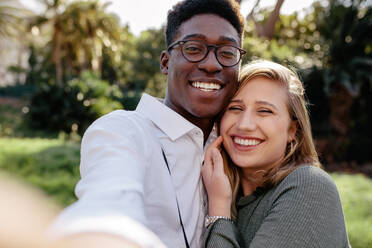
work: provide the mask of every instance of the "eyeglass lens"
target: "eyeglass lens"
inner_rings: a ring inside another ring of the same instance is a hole
[[[182,50],[183,54],[190,62],[197,62],[203,60],[206,56],[208,52],[208,47],[205,43],[197,41],[187,41],[183,43]],[[214,49],[216,49],[215,53],[220,64],[224,66],[230,66],[234,65],[238,63],[240,58],[240,50],[235,47],[227,45],[222,45],[224,46],[219,46]]]

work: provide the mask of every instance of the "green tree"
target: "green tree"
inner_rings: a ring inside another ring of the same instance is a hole
[[[141,93],[145,91],[150,94],[157,97],[165,97],[166,77],[160,72],[160,55],[163,50],[166,49],[164,33],[164,28],[159,29],[150,29],[142,32],[140,36],[135,41],[135,48],[134,46],[135,53],[133,53],[131,59],[132,69],[126,85],[123,87],[124,95],[124,101],[123,103],[126,109],[134,109],[140,98]]]
[[[136,38],[129,30],[129,26],[127,25],[121,29],[120,33],[120,39],[119,46],[103,47],[102,58],[102,71],[101,75],[102,79],[106,80],[121,87],[125,88],[129,81],[133,81],[134,71],[133,61],[134,61],[138,53],[136,49]]]
[[[371,97],[372,85],[372,76],[370,72],[372,65],[372,36],[370,35],[372,31],[372,12],[371,3],[366,0],[357,0],[349,1],[349,5],[342,1],[338,0],[331,0],[328,7],[319,16],[318,23],[319,31],[324,39],[324,43],[328,43],[329,47],[324,58],[323,77],[326,91],[329,95],[330,99],[330,111],[329,122],[332,133],[333,154],[340,159],[345,159],[350,153],[351,141],[355,135],[364,140],[368,137],[372,138],[371,131],[361,134],[359,131],[365,129],[357,122],[355,118],[368,118],[368,113],[371,107],[370,102],[367,97]],[[353,116],[351,110],[357,105],[365,111],[356,111],[362,116]],[[351,159],[356,159],[364,151],[368,153],[361,145],[361,150],[355,149],[356,154]],[[362,94],[361,89],[365,90]],[[360,142],[355,139],[358,144]],[[367,154],[361,155],[365,157]]]
[[[117,16],[107,13],[106,9],[109,4],[98,0],[76,1],[69,3],[65,0],[42,0],[47,9],[44,14],[36,17],[30,24],[31,29],[37,27],[41,29],[45,26],[51,31],[51,39],[49,44],[49,48],[51,55],[51,59],[55,67],[55,77],[57,85],[62,85],[63,82],[79,75],[82,70],[91,70],[100,75],[102,69],[103,51],[106,48],[115,51],[121,51],[123,45],[121,41],[123,40],[119,19]]]
[[[372,37],[368,34],[372,33],[372,14],[371,3],[367,1],[352,1],[346,2],[338,0],[330,0],[326,6],[323,1],[314,3],[312,17],[315,28],[314,35],[315,44],[307,41],[307,53],[315,62],[313,67],[304,72],[304,78],[310,103],[314,104],[310,106],[312,116],[314,132],[320,142],[319,149],[328,163],[346,160],[364,162],[368,161],[369,151],[365,148],[371,146],[372,134],[369,127],[372,122],[371,117],[367,114],[372,106],[370,99],[372,92],[372,77],[369,71],[372,65]]]
[[[118,17],[112,14],[107,13],[106,9],[109,4],[96,0],[88,1],[75,1],[68,5],[65,11],[60,15],[61,31],[63,36],[62,45],[62,49],[65,55],[67,70],[74,75],[79,75],[82,70],[92,70],[99,74],[101,73],[102,65],[102,56],[104,47],[116,51],[121,50],[122,35]]]

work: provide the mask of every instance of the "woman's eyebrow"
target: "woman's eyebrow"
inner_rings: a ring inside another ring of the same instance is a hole
[[[244,102],[240,99],[233,99],[229,102],[232,103],[241,103]]]
[[[256,104],[262,105],[266,105],[270,106],[276,110],[278,110],[278,108],[273,104],[266,101],[260,100],[259,101],[255,101]]]

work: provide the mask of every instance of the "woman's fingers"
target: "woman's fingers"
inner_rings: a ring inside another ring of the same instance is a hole
[[[216,164],[214,163],[221,163],[220,168],[221,166],[223,171],[223,164],[222,157],[218,149],[221,144],[223,139],[220,135],[216,140],[212,142],[210,146],[207,149],[205,153],[204,162],[202,170],[202,176],[204,180],[208,180],[212,177],[215,172],[215,168]],[[216,154],[214,154],[213,150],[215,150]]]
[[[218,138],[212,142],[208,148],[209,149],[215,148],[219,148],[219,147],[221,144],[223,140],[222,136],[218,136],[220,137],[216,137]]]
[[[214,166],[214,171],[217,173],[224,173],[223,164],[223,160],[222,156],[220,152],[217,148],[213,148],[212,151],[212,162]]]
[[[219,136],[216,140],[211,143],[207,149],[204,156],[204,164],[208,163],[208,162],[212,164],[213,167],[212,161],[213,163],[212,159],[212,155],[211,150],[214,148],[218,148],[222,142],[222,136]]]
[[[206,152],[205,155],[202,170],[202,176],[204,180],[208,180],[212,175],[213,171],[213,164],[211,154],[210,152]]]
[[[211,163],[207,163],[205,162],[202,168],[202,176],[204,181],[208,181],[208,180],[211,176],[213,172],[213,170],[211,166]]]

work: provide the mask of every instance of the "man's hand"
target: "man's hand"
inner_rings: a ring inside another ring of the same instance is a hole
[[[223,160],[219,148],[223,140],[220,135],[207,149],[205,154],[204,163],[202,170],[203,181],[207,191],[208,197],[209,208],[208,215],[213,216],[222,216],[231,217],[230,208],[231,208],[232,194],[231,186],[228,178],[224,171],[223,164]]]

